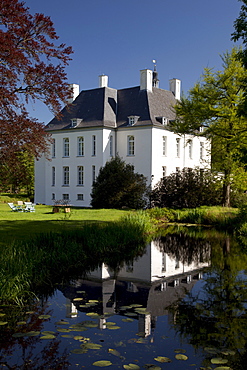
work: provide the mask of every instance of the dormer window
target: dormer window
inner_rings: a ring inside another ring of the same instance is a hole
[[[129,116],[128,119],[128,125],[132,126],[138,121],[139,117],[140,116]]]
[[[73,127],[73,128],[78,126],[81,121],[81,119],[76,118],[72,118],[74,119],[71,119],[71,127]]]
[[[169,122],[168,118],[164,117],[162,117],[162,121],[161,119],[162,125],[167,126]]]
[[[159,116],[161,117],[156,117],[156,120],[164,126],[167,126],[169,123],[169,119],[163,116]]]

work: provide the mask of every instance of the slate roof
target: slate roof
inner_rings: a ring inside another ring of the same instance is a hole
[[[172,107],[176,104],[176,100],[172,92],[154,87],[152,92],[144,90],[140,90],[139,86],[135,87],[117,90],[108,87],[104,87],[95,89],[82,91],[69,107],[65,107],[62,111],[62,119],[53,118],[46,127],[47,131],[71,129],[71,120],[74,118],[78,119],[78,124],[75,128],[108,127],[115,128],[129,126],[128,116],[137,116],[138,118],[134,126],[140,126],[151,125],[162,126],[161,117],[165,117],[171,120],[175,119],[175,114]]]

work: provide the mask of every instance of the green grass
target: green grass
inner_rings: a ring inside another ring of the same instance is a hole
[[[9,204],[0,203],[0,244],[5,245],[15,240],[24,240],[41,233],[59,232],[63,230],[68,230],[81,228],[83,224],[90,222],[96,222],[101,223],[119,220],[122,216],[126,215],[129,212],[125,210],[112,210],[102,209],[98,210],[90,209],[84,209],[72,208],[70,213],[52,213],[52,206],[36,205],[36,212],[32,213],[22,213],[12,212],[8,205]]]

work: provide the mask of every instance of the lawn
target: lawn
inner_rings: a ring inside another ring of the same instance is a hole
[[[88,222],[104,222],[115,221],[128,212],[124,210],[112,210],[103,209],[99,210],[91,209],[84,209],[72,208],[70,213],[52,213],[52,206],[40,205],[36,205],[36,212],[28,213],[16,212],[12,212],[8,205],[4,203],[0,203],[0,244],[7,244],[16,239],[24,239],[29,238],[38,233],[44,233],[55,232],[67,229],[71,229],[80,228],[83,223]]]

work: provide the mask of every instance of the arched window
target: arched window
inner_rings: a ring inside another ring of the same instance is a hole
[[[130,156],[134,156],[135,154],[135,148],[134,144],[135,144],[134,140],[134,136],[130,135],[129,137],[128,135],[128,140],[127,155]]]
[[[63,151],[64,157],[69,157],[69,138],[64,138],[63,141]]]
[[[78,156],[84,156],[84,137],[78,137]]]

